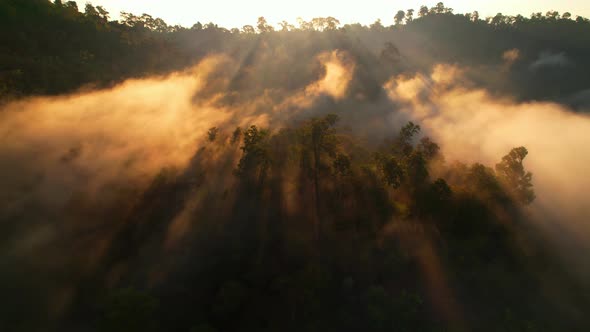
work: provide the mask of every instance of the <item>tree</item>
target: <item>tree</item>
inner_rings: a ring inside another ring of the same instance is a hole
[[[448,205],[450,200],[452,196],[452,190],[444,179],[440,178],[436,180],[426,188],[425,192],[421,195],[419,204],[418,211],[422,213],[425,213],[436,216],[443,212]]]
[[[88,3],[85,6],[85,10],[84,15],[91,20],[100,22],[104,24],[108,22],[109,18],[109,13],[101,6],[94,7],[92,4]]]
[[[503,157],[501,162],[496,165],[496,171],[500,179],[507,187],[517,201],[524,204],[529,204],[533,202],[535,198],[532,182],[532,173],[525,171],[523,164],[524,159],[528,154],[526,147],[519,147],[517,148],[513,148],[507,155]]]
[[[321,232],[320,217],[320,204],[321,200],[320,195],[320,174],[322,167],[322,157],[327,154],[329,156],[336,157],[336,149],[338,142],[334,132],[334,126],[339,119],[337,115],[333,114],[329,114],[324,117],[311,119],[303,129],[302,137],[304,146],[306,152],[310,152],[313,161],[311,167],[314,190],[316,216],[317,220],[315,224],[315,237],[319,240]]]
[[[329,16],[330,17],[325,18],[325,30],[336,30],[336,28],[340,25],[340,21],[337,19],[333,17]]]
[[[347,155],[339,153],[338,153],[335,158],[333,162],[333,167],[336,174],[337,175],[341,177],[349,175],[351,170],[351,163],[350,159]]]
[[[419,125],[417,125],[412,122],[408,122],[406,125],[401,128],[400,132],[393,145],[392,149],[395,155],[402,156],[409,156],[413,150],[413,146],[412,141],[414,136],[419,133],[421,129]]]
[[[133,14],[132,13],[124,12],[123,11],[120,13],[121,19],[121,23],[124,25],[131,27],[135,27],[138,23],[139,18]]]
[[[379,31],[383,30],[384,26],[383,27],[382,23],[380,19],[377,19],[374,23],[370,25],[370,29],[374,31]]]
[[[420,7],[418,14],[419,17],[422,18],[428,15],[429,13],[429,11],[428,7],[423,5],[423,6]]]
[[[400,187],[404,179],[404,171],[403,167],[400,162],[395,156],[389,156],[377,155],[377,162],[378,168],[386,184],[396,189]]]
[[[444,179],[438,178],[431,186],[432,193],[433,193],[435,198],[441,201],[448,201],[452,194],[452,190]]]
[[[261,33],[266,33],[274,31],[274,28],[268,24],[265,18],[263,17],[259,17],[257,23],[257,28],[260,34]]]
[[[478,22],[479,20],[479,13],[478,11],[474,11],[471,16],[472,21],[474,22]]]
[[[208,137],[208,140],[211,142],[215,141],[216,138],[218,133],[218,129],[217,127],[213,127],[209,129],[207,133]]]
[[[121,12],[122,24],[130,27],[143,28],[147,29],[154,32],[163,33],[170,32],[171,28],[163,19],[159,18],[154,19],[151,15],[147,14],[143,14],[139,17],[131,13]]]
[[[212,22],[208,22],[204,27],[204,30],[213,31],[217,30],[219,29],[218,25]]]
[[[238,142],[240,139],[242,135],[242,129],[240,127],[236,127],[232,135],[231,142],[232,144]]]
[[[493,169],[484,165],[479,163],[474,163],[468,170],[466,181],[470,186],[471,192],[480,196],[487,200],[498,200],[504,198],[505,194],[500,185],[498,178]]]
[[[414,9],[407,9],[405,19],[406,19],[406,23],[412,22],[413,21]]]
[[[420,140],[419,146],[418,144],[418,149],[427,161],[428,160],[432,160],[439,156],[440,147],[428,137],[425,137]]]
[[[430,9],[431,13],[438,14],[442,14],[447,12],[443,2],[438,2],[435,6]]]
[[[514,25],[517,26],[526,22],[526,18],[519,14],[514,17],[513,22]]]
[[[556,21],[559,17],[559,12],[552,10],[550,11],[548,11],[545,15],[546,18],[551,21]]]
[[[246,34],[255,34],[256,32],[256,31],[253,26],[249,25],[244,25],[242,28],[242,32]]]
[[[152,28],[151,26],[151,30],[160,33],[164,33],[173,31],[173,27],[169,26],[164,20],[160,18],[156,18],[153,22],[154,22]]]
[[[409,155],[404,158],[404,170],[411,190],[415,191],[422,188],[421,187],[425,184],[429,177],[428,167],[428,161],[420,150],[414,149]]]
[[[64,7],[69,9],[74,10],[77,12],[78,12],[78,6],[76,2],[74,1],[67,1]]]
[[[96,6],[96,11],[97,11],[99,16],[105,23],[109,21],[110,17],[110,15],[108,11],[103,8],[105,7],[100,6]]]
[[[504,17],[502,13],[497,13],[496,15],[489,20],[489,24],[497,27],[503,24],[504,22]]]
[[[314,29],[313,25],[311,22],[307,22],[300,17],[298,17],[297,20],[299,27],[300,30],[305,31],[310,31]]]
[[[269,134],[268,130],[259,130],[256,126],[252,125],[244,134],[243,146],[240,148],[243,152],[241,159],[239,161],[236,173],[248,182],[255,182],[261,185],[264,180],[267,171],[270,164],[270,160],[268,148],[268,144]]]
[[[280,32],[281,31],[285,32],[289,31],[294,30],[294,26],[286,21],[284,20],[280,22],[279,25],[281,28]]]
[[[536,21],[543,21],[544,19],[544,17],[542,13],[541,12],[531,13],[531,20]]]
[[[85,16],[90,17],[98,17],[98,12],[97,12],[95,7],[90,3],[86,3],[85,8]]]
[[[395,15],[394,17],[394,21],[395,25],[400,25],[402,24],[406,14],[405,13],[403,10],[399,10]]]
[[[202,23],[198,22],[194,24],[191,28],[191,30],[199,31],[203,30],[203,26]]]
[[[336,30],[336,29],[340,23],[340,21],[333,17],[318,17],[312,19],[311,24],[314,30],[321,31],[332,30]]]
[[[415,149],[413,144],[414,136],[420,132],[420,126],[416,125],[412,122],[410,122],[402,127],[397,138],[394,140],[391,151],[392,155],[377,154],[377,165],[387,185],[398,188],[404,183],[408,184],[410,189],[414,191],[419,188],[425,183],[429,176],[427,166],[429,161],[438,155],[439,148],[437,144],[433,142],[428,138],[423,138]]]

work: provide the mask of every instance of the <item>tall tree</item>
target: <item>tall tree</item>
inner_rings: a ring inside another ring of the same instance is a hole
[[[403,10],[399,10],[395,15],[394,17],[394,21],[395,25],[400,25],[402,24],[406,14],[405,13]]]
[[[384,27],[380,19],[377,19],[375,22],[370,25],[370,29],[373,31],[381,31],[385,28]]]
[[[406,23],[412,22],[413,21],[414,9],[407,9],[406,11],[406,15],[405,17]]]
[[[517,148],[513,148],[507,155],[503,157],[501,162],[496,165],[496,171],[500,179],[507,187],[507,188],[520,203],[529,204],[533,202],[535,198],[532,181],[532,173],[524,170],[523,161],[528,154],[526,147],[519,147]]]
[[[313,161],[311,167],[314,191],[316,219],[315,228],[315,236],[318,241],[321,236],[320,211],[321,198],[320,195],[320,173],[322,169],[322,160],[325,154],[331,157],[336,157],[336,153],[338,140],[335,134],[334,127],[339,119],[337,115],[333,114],[329,114],[324,117],[311,119],[307,125],[303,127],[302,137],[305,150],[310,152]]]
[[[290,31],[294,29],[294,26],[288,22],[284,20],[280,22],[279,25],[281,28],[280,32],[281,31],[285,32]]]
[[[433,7],[432,7],[430,11],[435,14],[442,14],[446,12],[446,7],[445,7],[443,2],[439,2]]]
[[[259,17],[257,23],[257,28],[259,33],[266,33],[274,31],[274,28],[270,25],[269,25],[264,17]]]
[[[429,13],[429,11],[428,7],[423,5],[423,6],[420,7],[418,14],[419,17],[422,18],[428,15]]]
[[[243,145],[241,149],[243,152],[241,159],[239,161],[236,173],[243,178],[246,182],[250,184],[254,183],[258,185],[262,184],[266,176],[267,171],[270,165],[270,158],[268,148],[268,140],[270,135],[268,130],[260,129],[253,125],[243,133]]]
[[[256,32],[255,28],[251,25],[244,25],[242,28],[242,32],[246,34],[255,34]]]

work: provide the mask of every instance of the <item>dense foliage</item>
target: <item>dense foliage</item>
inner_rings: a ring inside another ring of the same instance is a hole
[[[0,40],[4,46],[0,52],[0,91],[3,95],[56,94],[73,90],[85,85],[108,85],[129,78],[184,68],[212,53],[229,54],[249,65],[264,45],[273,54],[289,53],[296,59],[311,57],[323,50],[342,48],[354,53],[371,70],[364,74],[378,82],[394,72],[426,70],[436,63],[460,63],[471,67],[474,81],[494,91],[508,93],[522,99],[552,99],[578,106],[580,99],[576,94],[590,86],[590,77],[576,73],[590,71],[590,20],[567,13],[533,13],[530,17],[498,15],[484,19],[478,13],[456,14],[441,3],[431,8],[422,7],[418,10],[399,11],[393,18],[394,25],[386,26],[379,21],[369,26],[357,24],[342,24],[334,17],[315,18],[308,22],[299,19],[297,27],[284,21],[279,24],[280,29],[276,30],[261,16],[255,26],[227,29],[213,23],[203,24],[198,22],[191,27],[169,26],[162,20],[146,14],[139,16],[123,12],[120,21],[111,21],[109,14],[104,8],[87,5],[80,13],[74,1],[52,3],[46,0],[3,0],[0,4]],[[273,62],[267,64],[267,72],[278,73],[290,69],[291,84],[295,86],[306,79],[299,74],[302,64],[295,63],[277,68]],[[257,78],[257,82],[269,87],[285,81],[277,74]],[[507,73],[499,73],[492,67],[502,61],[508,62]]]

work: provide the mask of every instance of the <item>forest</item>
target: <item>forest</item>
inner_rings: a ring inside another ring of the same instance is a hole
[[[198,22],[191,27],[173,26],[150,14],[121,13],[117,20],[102,6],[57,0],[0,0],[0,179],[0,331],[195,332],[257,331],[515,331],[590,331],[590,237],[587,166],[590,161],[590,19],[557,11],[520,16],[461,14],[443,4],[391,12],[391,22],[375,21],[372,25],[344,24],[332,16],[271,25],[264,17],[239,29]]]

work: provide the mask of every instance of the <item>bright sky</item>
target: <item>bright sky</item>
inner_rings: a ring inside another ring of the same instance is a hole
[[[119,11],[125,11],[137,14],[147,13],[155,17],[161,17],[169,24],[178,24],[189,27],[198,21],[202,23],[214,22],[226,28],[241,27],[246,24],[255,25],[258,16],[264,16],[268,22],[275,25],[283,19],[296,24],[296,18],[301,17],[307,20],[314,17],[334,16],[342,23],[356,23],[369,24],[380,18],[385,26],[392,24],[395,12],[400,9],[405,10],[409,8],[417,9],[422,5],[432,6],[439,1],[408,0],[404,1],[386,0],[359,0],[355,1],[335,0],[304,0],[286,1],[254,0],[214,0],[208,1],[182,0],[90,0],[93,5],[101,5],[110,12],[113,18],[118,18]],[[546,12],[554,9],[562,13],[568,11],[575,15],[590,17],[590,0],[449,0],[444,2],[447,7],[454,8],[455,13],[464,13],[478,10],[481,17],[492,16],[499,12],[508,15],[521,14],[528,17],[533,12]],[[77,0],[81,11],[87,0]]]

